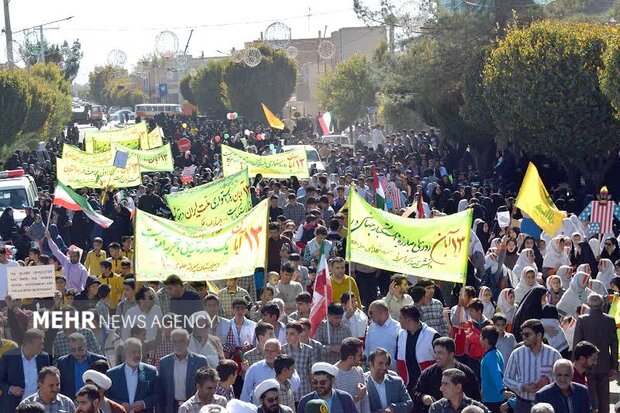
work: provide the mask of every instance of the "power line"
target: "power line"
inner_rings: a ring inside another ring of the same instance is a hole
[[[231,22],[184,26],[168,27],[169,30],[180,30],[206,28],[211,28],[237,26],[272,22],[277,21],[286,21],[304,19],[314,17],[340,13],[346,11],[352,11],[351,7],[346,9],[342,9],[313,13],[307,13],[302,15],[285,17],[278,19],[277,18],[248,21]],[[108,32],[111,31],[160,31],[163,29],[161,25],[156,27],[139,28],[131,27],[109,28],[95,28],[91,27],[85,28],[70,28],[71,31],[85,32],[98,31]]]

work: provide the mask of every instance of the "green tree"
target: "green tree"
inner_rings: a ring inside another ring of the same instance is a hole
[[[32,99],[26,73],[20,70],[13,70],[9,71],[0,71],[0,147],[6,147],[12,145],[26,122],[31,105]]]
[[[105,92],[108,87],[115,79],[123,76],[127,76],[127,72],[125,69],[115,66],[107,65],[105,66],[98,66],[89,74],[90,98],[93,102],[101,104],[107,104]]]
[[[34,77],[45,81],[47,85],[52,91],[53,102],[52,106],[52,110],[43,126],[36,135],[37,138],[44,140],[58,136],[71,117],[71,112],[72,104],[70,92],[70,82],[66,80],[63,73],[56,64],[52,63],[45,64],[39,63],[30,68],[30,74]]]
[[[264,115],[260,103],[262,102],[275,112],[279,112],[291,96],[296,86],[296,62],[292,59],[282,50],[274,50],[261,44],[256,46],[262,52],[262,59],[259,65],[255,67],[250,67],[243,63],[228,62],[224,71],[223,78],[227,88],[227,94],[231,109],[252,120],[264,120]]]
[[[323,109],[332,112],[336,118],[349,124],[366,114],[366,107],[375,105],[375,95],[378,89],[371,79],[369,63],[366,57],[361,55],[354,55],[335,66],[335,70],[321,77],[318,86],[318,99]]]
[[[491,46],[477,48],[472,55],[466,60],[461,91],[462,95],[463,103],[460,108],[460,114],[466,124],[475,129],[479,134],[479,141],[484,142],[490,142],[496,137],[496,131],[491,114],[484,98],[483,77],[483,71],[485,63],[488,58],[492,48]]]
[[[181,79],[179,88],[182,95],[185,100],[194,105],[196,105],[196,100],[190,85],[193,76],[190,73]]]
[[[227,93],[227,87],[223,79],[223,74],[226,63],[223,61],[216,61],[210,60],[207,65],[197,70],[197,73],[191,77],[189,85],[193,99],[201,112],[216,118],[222,118],[228,110],[229,104]]]
[[[552,159],[575,167],[599,184],[608,164],[608,154],[620,148],[620,122],[615,118],[609,99],[601,92],[598,73],[604,68],[603,54],[607,45],[620,42],[618,31],[610,31],[608,26],[581,23],[576,24],[548,21],[534,23],[526,28],[513,28],[491,53],[484,69],[484,95],[500,136],[515,141],[529,153],[546,155]]]
[[[603,56],[604,67],[599,72],[599,80],[601,91],[606,95],[615,111],[615,115],[617,119],[620,119],[620,44],[611,42],[608,46]],[[617,33],[617,29],[613,30]]]
[[[50,84],[35,76],[31,76],[28,81],[29,91],[31,98],[31,106],[26,120],[22,129],[22,133],[32,133],[37,132],[44,127],[45,124],[53,113],[53,106],[56,100],[54,94],[59,92],[52,89]]]
[[[80,64],[83,54],[80,41],[77,38],[70,47],[68,42],[64,41],[60,49],[63,59],[64,63],[64,67],[63,74],[65,79],[72,82],[76,77],[79,70]]]

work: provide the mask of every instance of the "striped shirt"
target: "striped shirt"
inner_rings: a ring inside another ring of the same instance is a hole
[[[311,368],[314,363],[321,360],[317,359],[315,350],[309,344],[299,343],[298,348],[293,348],[289,343],[282,345],[282,353],[288,355],[293,358],[295,362],[294,366],[300,377],[300,388],[295,394],[295,401],[299,401],[304,396],[312,391],[310,382],[311,372]]]
[[[359,390],[358,385],[360,384],[367,385],[362,368],[354,365],[349,371],[338,368],[338,373],[333,384],[333,388],[347,392],[354,398],[355,398]],[[368,396],[367,394],[363,399],[356,403],[356,406],[359,413],[370,413],[370,408]]]
[[[561,358],[560,353],[555,349],[549,345],[543,344],[541,350],[537,355],[529,347],[523,346],[515,349],[510,356],[506,365],[503,382],[506,386],[520,397],[531,401],[535,401],[535,393],[526,392],[522,390],[522,385],[529,383],[534,382],[545,376],[552,382],[552,369],[555,361]]]

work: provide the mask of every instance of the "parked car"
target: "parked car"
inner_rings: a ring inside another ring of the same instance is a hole
[[[323,135],[321,138],[321,142],[324,143],[339,144],[344,147],[348,147],[353,148],[354,146],[351,142],[349,136],[344,134],[334,134],[332,135]]]

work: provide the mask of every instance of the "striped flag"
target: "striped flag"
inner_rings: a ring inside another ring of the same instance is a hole
[[[327,260],[324,254],[321,254],[320,261],[317,270],[313,291],[313,299],[309,317],[311,325],[310,337],[314,337],[317,329],[323,320],[327,319],[327,306],[332,300],[332,287],[329,275]]]
[[[614,217],[620,217],[620,207],[614,201],[609,201],[604,205],[599,202],[601,201],[592,201],[579,216],[580,221],[590,221],[590,223],[595,223],[599,226],[591,226],[590,229],[593,230],[598,229],[597,234],[613,233],[613,223]]]
[[[384,189],[379,180],[374,164],[371,169],[373,180],[373,190],[375,193],[375,202],[376,208],[384,210],[386,207],[386,201],[385,203],[386,198]]]
[[[76,193],[68,187],[58,181],[55,190],[53,204],[61,206],[69,210],[76,211],[83,211],[85,215],[103,228],[108,228],[113,222],[112,220],[94,211],[90,205],[83,197]]]

